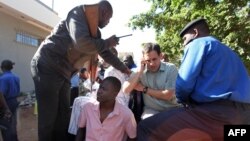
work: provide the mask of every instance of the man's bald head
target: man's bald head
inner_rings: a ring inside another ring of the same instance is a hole
[[[112,17],[113,13],[113,9],[111,5],[108,1],[104,0],[103,0],[98,3],[99,7],[99,22],[98,26],[101,28],[105,27],[109,22],[111,17]]]

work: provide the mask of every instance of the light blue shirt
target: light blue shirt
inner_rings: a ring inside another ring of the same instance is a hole
[[[71,82],[71,88],[78,87],[79,87],[79,82],[80,80],[78,72],[77,75],[76,73],[73,77],[72,75]]]
[[[141,77],[140,76],[140,81],[143,85],[153,89],[158,90],[175,89],[175,84],[178,71],[175,65],[171,63],[169,63],[161,62],[161,64],[159,70],[156,72],[151,72],[146,69],[143,73]],[[176,102],[176,98],[172,98],[174,99],[168,101],[166,100],[161,100],[153,97],[146,94],[143,95],[143,100],[146,108],[150,108],[157,111],[162,111],[168,108],[174,107],[178,106]]]
[[[181,64],[176,83],[176,96],[181,102],[186,102],[190,96],[194,101],[200,103],[205,102],[209,102],[214,101],[220,99],[228,99],[239,102],[250,103],[250,84],[247,71],[244,65],[236,53],[235,53],[228,47],[216,39],[210,36],[206,37],[198,38],[191,42],[185,47],[183,59]]]

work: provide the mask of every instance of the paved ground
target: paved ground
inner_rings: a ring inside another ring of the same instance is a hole
[[[19,141],[38,141],[37,136],[37,117],[34,113],[34,109],[33,105],[32,107],[27,106],[29,107],[19,107],[18,112],[18,122],[17,129]]]

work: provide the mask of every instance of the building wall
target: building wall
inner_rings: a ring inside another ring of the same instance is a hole
[[[40,28],[49,29],[55,25],[60,19],[55,11],[54,11],[45,5],[43,4],[38,0],[0,0],[0,11],[1,9],[4,11],[13,16],[17,18],[21,18],[27,22],[40,27]]]
[[[13,67],[13,72],[17,74],[20,78],[21,82],[21,90],[22,92],[26,92],[34,90],[34,86],[30,70],[30,61],[38,47],[31,46],[16,42],[16,33],[19,32],[23,32],[33,36],[38,37],[41,39],[43,39],[50,33],[35,26],[24,22],[24,21],[20,20],[0,11],[0,62],[5,59],[9,59],[15,62],[14,69]]]

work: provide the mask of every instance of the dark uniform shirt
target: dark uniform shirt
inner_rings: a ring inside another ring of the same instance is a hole
[[[38,60],[38,63],[40,63],[44,66],[48,67],[48,69],[52,69],[61,74],[70,81],[72,74],[76,72],[82,67],[84,63],[91,59],[91,55],[92,56],[98,53],[105,61],[120,70],[125,70],[126,68],[124,64],[115,56],[110,52],[108,46],[102,38],[101,40],[101,34],[98,29],[98,34],[97,38],[91,37],[89,29],[87,20],[85,15],[83,6],[77,6],[69,12],[68,16],[67,16],[66,20],[61,21],[47,38],[43,41],[35,55],[34,54],[33,60]]]

